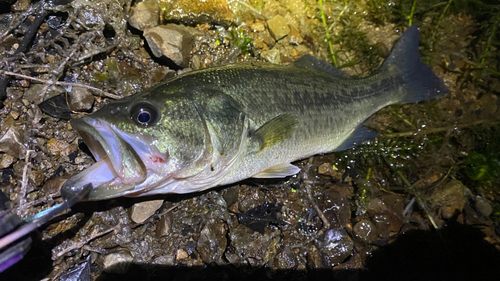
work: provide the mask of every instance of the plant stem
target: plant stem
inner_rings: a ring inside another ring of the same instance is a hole
[[[338,68],[338,64],[335,52],[333,48],[332,40],[331,36],[329,32],[329,28],[326,21],[326,17],[323,8],[323,0],[318,0],[319,8],[320,13],[322,22],[324,27],[326,38],[327,44],[328,42],[329,52],[331,57],[334,64],[334,66]]]

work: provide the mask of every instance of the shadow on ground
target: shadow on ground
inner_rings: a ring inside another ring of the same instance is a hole
[[[368,259],[364,270],[333,270],[327,269],[300,271],[296,270],[274,271],[269,268],[258,268],[210,265],[202,268],[172,267],[147,264],[131,264],[126,274],[118,274],[102,273],[97,277],[97,281],[130,280],[172,280],[176,281],[191,280],[253,280],[343,280],[474,280],[498,280],[500,276],[500,252],[492,245],[484,240],[484,234],[476,228],[455,223],[450,223],[440,231],[425,231],[417,230],[402,234],[392,243],[374,251]],[[24,260],[0,275],[0,280],[36,280],[42,278],[52,270],[50,255],[50,248],[39,242],[34,244],[32,248]],[[101,270],[97,267],[92,265],[91,270],[94,274]]]

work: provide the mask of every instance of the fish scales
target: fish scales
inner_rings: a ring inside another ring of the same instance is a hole
[[[418,102],[440,97],[448,91],[444,84],[429,68],[420,62],[418,47],[418,30],[411,26],[397,42],[389,56],[375,74],[362,78],[348,78],[344,73],[325,62],[308,54],[289,66],[248,63],[218,67],[187,73],[130,97],[109,104],[87,117],[71,121],[74,127],[79,131],[96,159],[96,164],[67,181],[60,192],[65,197],[69,197],[90,182],[94,187],[89,196],[90,201],[123,196],[141,196],[162,193],[184,193],[200,191],[211,187],[233,183],[250,177],[278,178],[296,174],[300,169],[290,163],[317,154],[346,149],[375,135],[362,125],[367,118],[389,104]]]

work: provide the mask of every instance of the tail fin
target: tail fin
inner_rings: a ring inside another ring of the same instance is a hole
[[[404,87],[402,92],[403,96],[397,98],[397,103],[411,103],[423,101],[441,97],[449,91],[440,78],[433,72],[431,68],[425,65],[420,61],[419,46],[419,36],[417,26],[411,26],[403,34],[393,48],[389,56],[384,62],[380,71],[390,71],[402,74],[403,78]]]

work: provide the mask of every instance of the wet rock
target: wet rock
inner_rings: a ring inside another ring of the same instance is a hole
[[[25,156],[26,148],[24,144],[26,138],[24,129],[24,125],[20,122],[8,117],[4,122],[0,128],[0,134],[3,134],[0,139],[0,151],[14,156],[21,155]]]
[[[257,188],[250,186],[243,185],[239,190],[238,199],[238,207],[240,212],[245,212],[255,208],[265,203],[266,199],[264,192],[263,192]]]
[[[162,199],[158,200],[153,200],[136,203],[129,209],[130,215],[131,220],[135,222],[136,223],[140,224],[147,220],[149,218],[161,207],[163,203]]]
[[[297,45],[301,44],[303,41],[303,39],[298,29],[293,25],[289,25],[290,31],[288,35],[288,41],[290,44]]]
[[[50,179],[44,183],[42,188],[46,194],[53,194],[60,190],[60,189],[64,183],[65,182],[66,182],[69,177],[69,176],[65,175],[67,176],[52,178],[54,179]]]
[[[250,25],[250,29],[254,31],[252,32],[258,32],[265,31],[265,27],[266,28],[264,23],[262,22],[255,22]]]
[[[274,267],[278,269],[283,270],[287,269],[288,270],[296,268],[298,264],[297,259],[297,254],[288,246],[287,245],[284,249],[277,254],[274,260]]]
[[[52,138],[47,143],[47,148],[52,155],[60,155],[67,156],[77,149],[76,148],[65,141]]]
[[[261,58],[265,59],[264,60],[273,64],[280,64],[281,62],[281,55],[279,51],[280,50],[274,49],[270,50],[262,51],[261,54]]]
[[[341,179],[342,177],[342,172],[337,169],[333,164],[329,163],[322,163],[318,168],[318,173],[322,175],[331,176],[331,177]]]
[[[8,168],[9,167],[15,162],[16,158],[8,154],[2,154],[0,157],[0,169]]]
[[[230,25],[236,18],[236,16],[230,8],[226,0],[207,0],[203,1],[181,0],[173,0],[166,3],[163,15],[165,20],[175,20],[180,21],[187,25],[191,25],[199,23],[212,23],[214,22],[225,25]]]
[[[333,266],[337,265],[341,263],[349,257],[353,252],[354,246],[353,242],[349,238],[347,232],[343,229],[329,229],[320,243],[319,248],[322,254],[324,260],[328,266]]]
[[[53,117],[62,119],[66,120],[70,120],[71,118],[70,111],[67,103],[65,94],[61,94],[56,96],[55,96],[46,100],[39,104],[39,106],[43,113],[47,114]]]
[[[288,35],[290,33],[290,29],[285,18],[280,15],[278,15],[267,21],[267,25],[270,32],[274,39],[277,41]]]
[[[205,225],[201,232],[196,245],[196,249],[200,255],[201,259],[208,264],[215,262],[220,262],[227,245],[226,232],[226,228],[224,222],[218,222],[216,223],[212,223]]]
[[[69,103],[68,106],[71,111],[82,112],[91,110],[94,103],[94,97],[90,91],[88,89],[80,87],[72,87],[71,93],[70,91],[68,95],[69,99]]]
[[[67,271],[62,274],[60,278],[60,281],[92,281],[91,277],[90,264],[89,260],[86,261],[80,264],[78,264],[71,268]]]
[[[322,199],[319,203],[319,206],[325,216],[333,228],[340,228],[346,226],[350,222],[351,214],[350,203],[349,199],[337,191],[332,189],[325,189],[323,195]]]
[[[106,272],[119,274],[123,274],[127,272],[130,265],[133,260],[133,256],[127,251],[124,250],[119,252],[109,254],[105,256],[104,257],[103,266],[103,270]]]
[[[487,217],[490,216],[493,211],[493,210],[492,206],[490,202],[484,198],[480,196],[477,196],[475,206],[478,211],[482,214]]]
[[[375,232],[375,227],[373,223],[370,221],[365,219],[358,222],[354,225],[353,231],[356,236],[364,241],[369,244],[373,243],[377,240],[377,236]]]
[[[160,18],[160,6],[157,0],[149,0],[140,2],[131,9],[131,15],[128,20],[129,24],[135,28],[142,31],[146,28],[153,27],[157,26]]]
[[[270,247],[274,241],[274,237],[278,237],[278,232],[261,234],[253,231],[243,225],[238,225],[237,227],[230,229],[229,236],[230,244],[228,249],[225,254],[225,256],[230,263],[237,264],[249,264],[255,266],[261,266],[268,262],[270,251]]]
[[[31,5],[29,0],[19,0],[12,4],[11,7],[12,11],[15,12],[19,12],[24,11],[30,8]]]
[[[156,57],[160,57],[164,56],[172,60],[177,65],[181,67],[187,67],[190,53],[194,42],[193,37],[186,27],[173,24],[168,24],[145,29],[144,35],[152,52]]]
[[[430,204],[435,208],[439,209],[441,214],[444,219],[448,219],[452,217],[455,213],[459,213],[463,211],[464,206],[467,201],[467,196],[470,192],[467,187],[462,184],[459,180],[452,179],[445,185],[441,185],[436,188],[432,193],[429,199]]]
[[[318,250],[316,246],[312,245],[311,245],[309,250],[307,254],[307,262],[309,267],[312,268],[321,268],[322,266],[322,259],[321,254]]]
[[[18,112],[14,110],[13,110],[9,113],[13,119],[16,120],[18,119],[20,115],[19,112]]]
[[[171,213],[167,213],[159,218],[156,224],[156,235],[157,237],[161,237],[166,236],[172,232],[172,222],[173,218]]]

